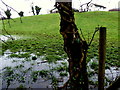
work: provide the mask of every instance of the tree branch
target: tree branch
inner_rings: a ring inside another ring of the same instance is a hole
[[[0,38],[1,41],[7,45],[8,45],[5,41]]]
[[[10,8],[17,13],[20,17],[20,20],[22,24],[22,21],[21,16],[20,16],[18,11],[13,8],[5,3],[3,0],[0,1],[8,8],[9,7]]]
[[[92,42],[97,31],[99,31],[99,27],[97,28],[96,28],[94,32],[91,40],[88,45],[89,46],[90,46]]]
[[[9,35],[12,40],[14,40],[14,38],[10,35],[12,34],[9,34],[5,28],[4,20],[2,18],[3,29],[5,32],[5,33]],[[5,36],[7,35],[2,34]]]
[[[80,30],[81,34],[84,40],[85,41],[86,41],[83,34],[81,28]]]
[[[16,12],[19,13],[19,12],[10,6],[6,4],[3,0],[0,1],[5,5],[5,6],[10,8]]]

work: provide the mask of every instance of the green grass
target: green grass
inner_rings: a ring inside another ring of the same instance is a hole
[[[6,26],[9,33],[17,35],[24,35],[36,37],[36,36],[44,39],[45,38],[51,38],[56,37],[61,38],[59,32],[59,26],[60,18],[58,14],[50,14],[46,15],[41,15],[37,16],[25,17],[22,19],[23,21],[22,25],[17,17],[17,19],[15,19],[16,22],[11,21],[11,26],[12,26],[10,29],[8,25]],[[118,39],[118,12],[104,12],[100,11],[102,12],[93,12],[79,13],[75,13],[75,18],[77,26],[79,29],[81,28],[83,32],[84,36],[85,34],[86,39],[88,39],[88,33],[90,33],[89,37],[91,37],[95,29],[98,25],[107,27],[107,40],[110,41],[114,41]]]
[[[83,30],[84,34],[87,34],[89,31],[90,33],[94,31],[95,27],[98,26],[98,25],[107,27],[107,40],[113,41],[118,39],[118,12],[106,12],[100,11],[102,12],[89,12],[78,14],[76,14],[76,21],[78,28],[80,28]]]
[[[0,36],[2,33],[2,21],[0,19]],[[2,54],[2,50],[1,47],[2,49],[2,44],[0,40],[0,55]]]
[[[18,40],[11,42],[12,41],[6,42],[10,45],[7,45],[3,44],[3,53],[6,49],[10,49],[12,52],[16,52],[21,50],[25,52],[35,53],[37,56],[43,55],[51,61],[60,59],[59,55],[62,58],[66,58],[67,55],[65,53],[63,49],[63,41],[62,37],[59,32],[60,26],[59,28],[60,18],[59,14],[49,14],[47,15],[40,15],[36,16],[24,17],[22,18],[23,22],[21,24],[19,18],[13,19],[17,22],[10,21],[11,23],[11,29],[9,26],[7,22],[5,22],[6,28],[7,31],[12,35],[20,35],[29,37],[31,38],[26,38],[22,40]],[[76,13],[75,14],[75,19],[78,29],[80,29],[81,28],[85,38],[87,42],[89,42],[95,29],[98,25],[107,27],[107,62],[111,63],[111,62],[115,63],[112,65],[114,65],[120,66],[120,65],[118,65],[118,49],[117,51],[118,45],[118,12],[109,12],[97,11],[95,12]],[[91,46],[90,47],[88,55],[88,60],[91,58],[95,57],[93,56],[98,56],[98,39],[99,34],[97,33]],[[4,31],[1,33],[5,33]]]
[[[35,36],[40,36],[40,38],[42,34],[44,37],[48,35],[52,35],[50,36],[57,34],[55,33],[59,34],[59,18],[58,14],[51,14],[47,15],[43,15],[37,16],[32,17],[34,16],[28,17],[24,17],[22,18],[23,22],[22,25],[20,22],[18,18],[14,20],[17,22],[12,22],[11,20],[11,27],[10,29],[8,25],[7,27],[8,31],[12,34],[24,35]]]

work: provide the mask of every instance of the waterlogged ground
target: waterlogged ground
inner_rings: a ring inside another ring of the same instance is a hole
[[[112,66],[108,66],[107,62],[106,64],[105,75],[105,88],[106,88],[116,80],[120,75],[120,67]],[[98,66],[98,59],[97,61],[96,57],[95,57],[93,58],[88,62],[87,67],[88,65],[87,71],[88,69],[89,81],[90,83],[94,85],[95,83],[98,84],[98,67],[95,66]]]
[[[50,14],[46,15],[42,15],[30,17],[23,17],[23,23],[20,23],[19,18],[13,19],[17,22],[10,21],[11,27],[10,27],[8,23],[4,20],[6,30],[2,30],[2,34],[6,35],[7,33],[11,34],[14,39],[14,41],[9,35],[7,36],[0,36],[1,41],[0,42],[0,46],[3,49],[0,48],[0,54],[2,54],[0,57],[0,74],[1,80],[0,82],[1,88],[14,88],[23,88],[28,87],[26,88],[49,87],[56,87],[58,83],[59,84],[61,85],[67,80],[69,76],[68,71],[67,56],[63,49],[63,39],[59,32],[59,15],[57,14]],[[78,28],[82,30],[84,35],[87,42],[89,42],[93,35],[96,26],[100,25],[101,26],[106,26],[107,28],[107,48],[106,59],[106,75],[105,73],[106,79],[105,78],[106,83],[105,86],[106,86],[113,82],[117,77],[118,76],[120,76],[120,62],[118,52],[118,19],[118,12],[87,12],[85,13],[75,13],[76,24]],[[87,60],[88,66],[88,72],[90,87],[94,90],[94,86],[97,86],[98,82],[97,80],[98,68],[98,57],[99,37],[98,39],[99,35],[97,32],[94,39],[90,47],[89,47]],[[0,24],[0,28],[2,29],[2,24]]]
[[[4,56],[0,56],[0,69],[2,84],[2,88],[17,88],[21,86],[23,86],[27,88],[50,88],[54,87],[58,85],[59,86],[63,85],[68,79],[69,74],[68,76],[67,69],[68,65],[67,60],[60,60],[54,63],[48,63],[47,60],[43,60],[44,56],[37,57],[36,55],[32,54],[31,54],[29,58],[12,58],[9,56],[13,53],[8,50],[5,53],[4,51]],[[106,82],[106,86],[107,86],[111,83],[119,76],[120,76],[120,68],[116,67],[111,67],[105,70]],[[97,63],[98,60],[95,58],[93,58],[88,64],[89,80],[93,86],[96,82],[97,84],[98,77],[97,79],[98,74],[96,70],[91,67],[93,67],[92,65],[93,63]],[[20,52],[22,53],[21,54],[25,54],[25,52]],[[92,85],[91,88],[94,88]],[[16,53],[16,54],[20,54],[20,53]]]
[[[42,60],[44,57],[45,56],[37,57],[33,54],[28,58],[11,58],[10,56],[12,52],[11,53],[8,49],[4,54],[4,56],[1,56],[0,60],[1,68],[0,66],[0,71],[2,74],[2,80],[3,80],[2,84],[2,88],[6,88],[7,87],[7,83],[9,80],[10,86],[9,84],[9,88],[16,88],[20,86],[21,85],[25,86],[27,88],[44,88],[51,87],[52,85],[52,79],[56,79],[57,81],[57,79],[61,82],[63,82],[59,84],[65,83],[64,82],[69,78],[67,78],[63,76],[68,76],[67,71],[66,73],[67,68],[66,70],[67,65],[66,60],[58,61],[55,63],[48,63],[47,60]],[[15,53],[18,54],[20,53]],[[24,53],[23,51],[22,53]],[[33,59],[34,58],[36,59]]]
[[[39,42],[32,42],[32,45],[26,44],[26,46],[23,45],[28,41],[26,40],[24,40],[24,44],[19,43],[17,43],[15,41],[21,39],[22,37],[12,35],[12,36],[14,39],[14,41],[13,42],[10,36],[1,36],[1,39],[6,42],[8,39],[12,41],[7,43],[8,44],[10,44],[10,47],[4,46],[4,48],[9,48],[7,49],[3,49],[4,53],[0,56],[0,74],[1,88],[55,88],[56,86],[60,86],[64,84],[68,79],[69,78],[68,69],[68,63],[65,54],[62,53],[58,48],[55,50],[51,49],[51,47],[47,48],[47,45],[44,45],[44,47],[39,48],[41,51],[37,51],[37,47],[34,45],[38,44],[38,46],[40,46]],[[97,87],[98,81],[98,77],[97,79],[98,73],[98,58],[97,58],[94,53],[95,58],[91,56],[91,59],[89,60],[87,65],[88,69],[88,74],[89,78],[90,88],[94,88]],[[118,63],[114,63],[106,62],[106,66],[105,75],[106,76],[105,83],[106,81],[105,86],[106,87],[112,83],[119,75],[120,77],[120,68]],[[14,42],[15,42],[17,44],[15,46]],[[44,54],[40,54],[40,52],[41,52]],[[22,45],[20,46],[19,44],[20,44]],[[56,48],[55,45],[54,48]],[[28,49],[26,50],[23,49]],[[50,54],[55,54],[53,55]],[[115,59],[117,62],[116,58]]]
[[[20,35],[22,36],[16,35],[0,35],[0,42],[2,43],[3,40],[5,42],[9,40],[10,41],[20,39],[24,39],[22,38],[26,39],[24,38],[29,38],[31,37],[24,36]]]

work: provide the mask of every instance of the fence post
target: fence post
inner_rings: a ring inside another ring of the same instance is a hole
[[[106,53],[106,27],[100,27],[99,38],[99,64],[98,77],[98,90],[104,90],[104,85],[105,71],[105,67]]]

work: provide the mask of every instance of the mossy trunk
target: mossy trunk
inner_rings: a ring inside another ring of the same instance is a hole
[[[78,90],[88,90],[88,80],[86,66],[86,62],[87,48],[88,50],[87,46],[88,46],[86,42],[82,40],[78,31],[78,29],[75,23],[74,14],[72,10],[72,2],[56,2],[56,5],[55,5],[59,12],[61,18],[60,27],[60,32],[63,37],[64,41],[64,49],[68,56],[69,60],[68,59],[69,65],[69,73],[70,77],[68,82],[65,86],[67,90],[69,88],[75,90],[77,89]]]

